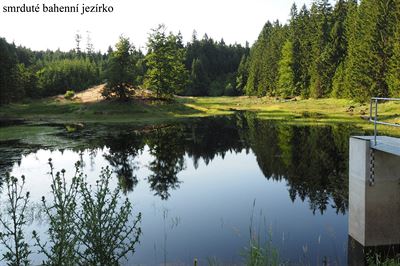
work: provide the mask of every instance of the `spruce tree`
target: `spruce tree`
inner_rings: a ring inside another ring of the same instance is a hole
[[[278,20],[273,23],[267,22],[264,26],[262,31],[258,39],[252,48],[250,54],[249,71],[249,75],[245,89],[247,95],[255,95],[259,96],[272,95],[276,95],[278,88],[278,64],[280,59],[282,46],[286,38],[287,28],[282,26]]]
[[[210,81],[207,74],[201,59],[197,58],[193,60],[191,69],[191,73],[190,78],[191,78],[190,95],[196,96],[207,95],[208,95],[208,89],[210,82]]]
[[[389,96],[392,97],[400,97],[400,3],[396,3],[397,12],[396,13],[396,20],[397,22],[396,27],[396,31],[392,39],[393,47],[393,51],[392,56],[390,60],[389,71],[387,77],[387,81],[389,89]]]
[[[293,45],[291,41],[287,40],[284,45],[282,49],[282,54],[281,59],[279,62],[279,78],[278,82],[279,90],[279,95],[283,96],[284,97],[293,96],[295,93],[294,75],[293,66]]]
[[[314,30],[311,24],[310,13],[304,4],[298,15],[296,23],[298,28],[300,32],[299,39],[299,56],[296,56],[296,51],[294,51],[294,56],[299,58],[299,67],[298,65],[299,73],[299,85],[300,95],[305,98],[309,97],[310,93],[310,81],[311,79],[310,74],[310,70],[312,51],[312,39],[311,37]]]
[[[244,93],[244,89],[246,85],[248,79],[249,71],[249,57],[245,54],[243,55],[238,68],[236,80],[236,85],[235,87],[238,94],[242,94]]]
[[[245,87],[245,91],[246,95],[257,95],[258,88],[260,87],[261,76],[263,69],[262,65],[263,63],[264,52],[267,47],[267,41],[271,33],[272,28],[272,24],[268,21],[264,26],[257,40],[251,49],[250,53],[249,62],[249,74],[247,82]]]
[[[342,79],[338,76],[334,77],[335,88],[334,92],[334,96],[338,97],[342,96],[348,98],[354,98],[354,95],[357,94],[358,88],[356,84],[356,80],[354,77],[355,72],[354,65],[356,64],[358,40],[360,37],[360,31],[359,16],[358,9],[359,7],[356,1],[352,0],[348,2],[348,11],[346,20],[345,27],[346,36],[348,44],[347,55],[343,64],[344,74],[343,88],[342,91],[336,86],[339,86],[339,80]]]
[[[333,15],[334,23],[331,32],[331,41],[330,45],[332,48],[331,60],[332,68],[333,72],[329,73],[334,75],[329,77],[332,79],[332,95],[336,97],[344,97],[344,73],[345,75],[344,66],[344,62],[346,58],[347,52],[347,45],[348,47],[346,32],[346,23],[348,8],[348,3],[344,0],[338,0],[334,8]]]
[[[298,12],[295,2],[292,6],[290,13],[289,36],[288,40],[292,43],[292,63],[291,67],[293,72],[293,83],[294,89],[291,95],[300,95],[302,80],[302,76],[303,72],[301,68],[302,60],[302,56],[301,45],[302,35],[306,34],[306,28],[302,25],[300,16]]]
[[[20,99],[24,96],[24,92],[21,85],[21,68],[18,64],[18,60],[16,52],[16,48],[14,44],[8,44],[4,38],[0,38],[0,104],[10,103],[11,102]]]
[[[136,75],[135,66],[137,59],[138,61],[137,54],[134,47],[130,42],[128,38],[121,36],[118,41],[116,45],[116,50],[111,53],[109,65],[107,71],[107,84],[105,88],[102,93],[103,96],[107,98],[116,98],[120,100],[126,100],[132,96],[134,92],[134,86],[138,84],[136,84]]]
[[[315,98],[325,97],[331,90],[331,82],[330,78],[331,68],[330,56],[333,48],[327,45],[330,41],[331,17],[332,9],[328,0],[315,0],[311,9],[311,18],[313,27],[315,30],[312,39],[312,59],[310,69],[311,78],[310,95]]]
[[[346,85],[350,93],[351,97],[363,101],[372,96],[380,96],[385,97],[389,95],[389,87],[387,82],[387,78],[394,47],[393,38],[396,22],[396,5],[398,5],[396,0],[363,0],[359,7],[356,22],[354,39],[349,44],[349,63],[346,69]]]

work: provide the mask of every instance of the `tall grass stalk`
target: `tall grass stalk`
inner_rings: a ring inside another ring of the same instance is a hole
[[[391,257],[386,258],[381,255],[377,253],[371,253],[367,255],[366,259],[369,266],[399,266],[400,264],[400,254],[398,254],[396,255],[398,256],[389,258]]]
[[[256,202],[255,200],[253,201],[252,212],[250,218],[250,222],[249,231],[250,237],[249,246],[245,250],[245,260],[246,265],[253,266],[271,266],[280,265],[279,250],[273,245],[272,240],[272,230],[269,228],[267,237],[264,242],[261,240],[260,225],[257,227],[259,228],[257,232],[255,232],[254,227],[254,213]]]

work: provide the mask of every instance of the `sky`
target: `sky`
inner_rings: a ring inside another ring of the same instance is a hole
[[[75,47],[75,35],[78,31],[82,36],[81,48],[86,46],[87,32],[90,32],[90,37],[96,51],[106,51],[109,46],[114,46],[121,34],[128,38],[138,48],[144,48],[146,44],[148,33],[160,23],[164,23],[169,31],[182,33],[185,42],[190,40],[194,29],[200,39],[206,32],[209,37],[218,40],[224,39],[225,43],[231,44],[236,43],[243,44],[247,41],[251,44],[256,40],[263,26],[267,20],[279,20],[285,24],[288,20],[291,6],[295,2],[299,9],[304,4],[310,7],[312,0],[161,0],[24,0],[0,0],[0,37],[4,37],[7,41],[28,47],[34,50],[57,49],[67,51]],[[28,6],[39,4],[41,11],[44,3],[47,7],[54,4],[58,6],[74,6],[79,5],[79,13],[10,13],[4,12],[3,7],[12,5],[19,6],[24,4]],[[114,10],[112,13],[90,13],[80,14],[83,5],[88,6],[101,5],[112,6]]]

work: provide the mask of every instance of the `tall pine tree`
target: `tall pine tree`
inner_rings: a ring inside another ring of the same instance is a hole
[[[278,91],[278,74],[279,62],[281,54],[281,50],[287,34],[287,28],[283,26],[277,21],[273,23],[267,22],[264,26],[262,31],[258,39],[252,48],[250,54],[249,71],[249,75],[245,89],[246,95],[252,95],[262,96],[269,95],[276,95]]]
[[[396,7],[399,1],[393,0],[363,0],[360,4],[358,11],[358,15],[355,21],[356,25],[353,28],[353,38],[349,43],[349,63],[346,67],[346,85],[351,97],[362,101],[367,99],[372,96],[380,96],[384,97],[389,96],[389,87],[387,81],[387,77],[389,74],[390,63],[393,53],[395,44],[393,38],[395,31],[397,19],[396,14]]]
[[[119,40],[116,45],[116,50],[111,53],[109,65],[107,71],[107,84],[102,93],[103,96],[107,98],[116,98],[120,100],[126,100],[133,95],[136,78],[137,74],[135,70],[135,65],[138,59],[137,53],[128,38],[121,36]]]
[[[332,49],[331,60],[332,67],[334,71],[332,78],[332,96],[341,98],[345,96],[344,89],[344,82],[345,78],[344,63],[347,53],[348,43],[346,33],[346,23],[348,12],[348,5],[356,4],[351,0],[346,2],[345,0],[338,0],[334,8],[333,14],[333,18],[334,22],[331,32],[331,41],[330,45]]]
[[[287,40],[284,45],[282,49],[282,54],[281,59],[279,62],[279,78],[278,82],[279,90],[279,95],[285,97],[294,96],[296,91],[294,78],[293,63],[293,45],[291,41]]]
[[[167,34],[165,25],[161,24],[157,28],[153,29],[148,39],[148,52],[146,56],[146,61],[147,69],[145,83],[151,90],[154,90],[157,98],[171,98],[176,93],[182,92],[186,86],[188,81],[188,72],[184,65],[185,55],[185,51],[183,48],[182,39],[180,35],[175,35],[171,33]]]
[[[331,24],[332,8],[328,0],[315,0],[311,9],[311,18],[313,27],[315,30],[312,39],[312,60],[310,68],[311,79],[310,96],[317,98],[327,96],[331,89],[331,81],[330,79],[332,68],[330,57],[333,48],[328,45],[331,40],[330,38]]]
[[[393,51],[392,56],[390,60],[389,71],[387,77],[387,81],[389,89],[389,96],[394,97],[400,97],[400,3],[396,3],[397,12],[396,13],[396,31],[392,39],[393,47]]]

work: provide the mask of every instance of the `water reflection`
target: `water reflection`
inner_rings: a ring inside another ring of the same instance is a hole
[[[143,213],[143,241],[134,258],[128,258],[134,262],[154,265],[161,262],[182,261],[193,264],[193,257],[205,258],[210,257],[224,258],[231,265],[241,261],[241,248],[248,244],[248,233],[251,205],[255,198],[260,209],[261,232],[267,233],[271,225],[276,233],[274,243],[282,248],[282,256],[298,261],[303,247],[308,250],[307,257],[310,261],[327,256],[333,261],[347,261],[347,241],[348,181],[348,139],[351,134],[362,134],[359,129],[344,125],[322,126],[296,126],[257,119],[253,113],[238,113],[234,116],[196,119],[187,122],[142,127],[132,126],[112,126],[90,125],[71,132],[65,132],[46,136],[46,140],[34,145],[24,144],[24,141],[0,142],[0,174],[13,170],[17,176],[23,172],[34,183],[29,189],[40,198],[48,182],[42,176],[48,171],[42,169],[41,162],[49,157],[60,163],[59,168],[66,167],[79,160],[89,178],[98,176],[100,167],[108,166],[114,173],[113,186],[119,184],[128,197]],[[174,216],[173,234],[169,225]],[[166,223],[164,210],[168,210],[168,218]],[[35,186],[35,182],[40,182],[41,186]]]
[[[226,152],[251,151],[255,154],[259,167],[267,180],[286,180],[289,197],[293,202],[297,199],[308,201],[310,210],[314,213],[318,212],[322,214],[331,206],[336,212],[344,214],[348,207],[348,187],[347,174],[348,138],[350,134],[360,130],[346,125],[322,126],[295,126],[257,119],[252,113],[239,113],[231,117],[193,120],[189,123],[156,126],[144,128],[115,126],[112,131],[100,126],[57,136],[66,139],[69,146],[77,152],[86,150],[95,155],[97,150],[105,148],[109,151],[103,155],[112,168],[125,192],[133,191],[138,182],[137,171],[139,166],[135,159],[147,147],[152,159],[147,166],[150,171],[147,181],[154,194],[164,200],[169,198],[172,190],[178,189],[183,180],[179,180],[178,173],[185,169],[185,155],[192,159],[193,164],[196,169],[201,159],[207,164],[217,156],[224,157]],[[1,167],[3,173],[10,170],[14,162],[19,162],[24,154],[37,150],[41,146],[31,146],[20,149],[15,148],[16,143],[1,143],[1,148],[8,151],[1,153]],[[50,147],[56,149],[60,147]]]
[[[152,173],[148,178],[151,190],[153,190],[157,196],[164,200],[168,199],[170,195],[170,191],[179,188],[180,181],[178,179],[177,174],[184,169],[184,159],[185,151],[184,146],[180,144],[184,139],[184,132],[182,127],[171,127],[169,128],[163,128],[155,129],[150,138],[148,139],[147,144],[149,148],[149,154],[153,156],[154,160],[151,161],[148,166]]]
[[[247,119],[249,129],[246,132],[246,137],[257,157],[257,161],[264,175],[268,179],[280,180],[283,178],[287,180],[290,198],[294,201],[297,197],[304,201],[308,197],[310,208],[314,213],[318,211],[322,214],[327,208],[329,204],[329,198],[332,198],[334,203],[333,207],[338,212],[345,213],[347,206],[347,178],[348,166],[347,162],[348,148],[347,141],[349,134],[355,129],[345,126],[319,127],[300,127],[284,125],[251,119]]]
[[[107,136],[104,141],[108,149],[108,153],[104,154],[105,159],[109,162],[109,164],[113,169],[119,181],[119,183],[125,193],[132,190],[136,186],[138,182],[138,178],[135,173],[139,168],[135,159],[143,150],[144,146],[142,139],[139,135],[135,133],[129,134],[121,133],[115,136]]]

